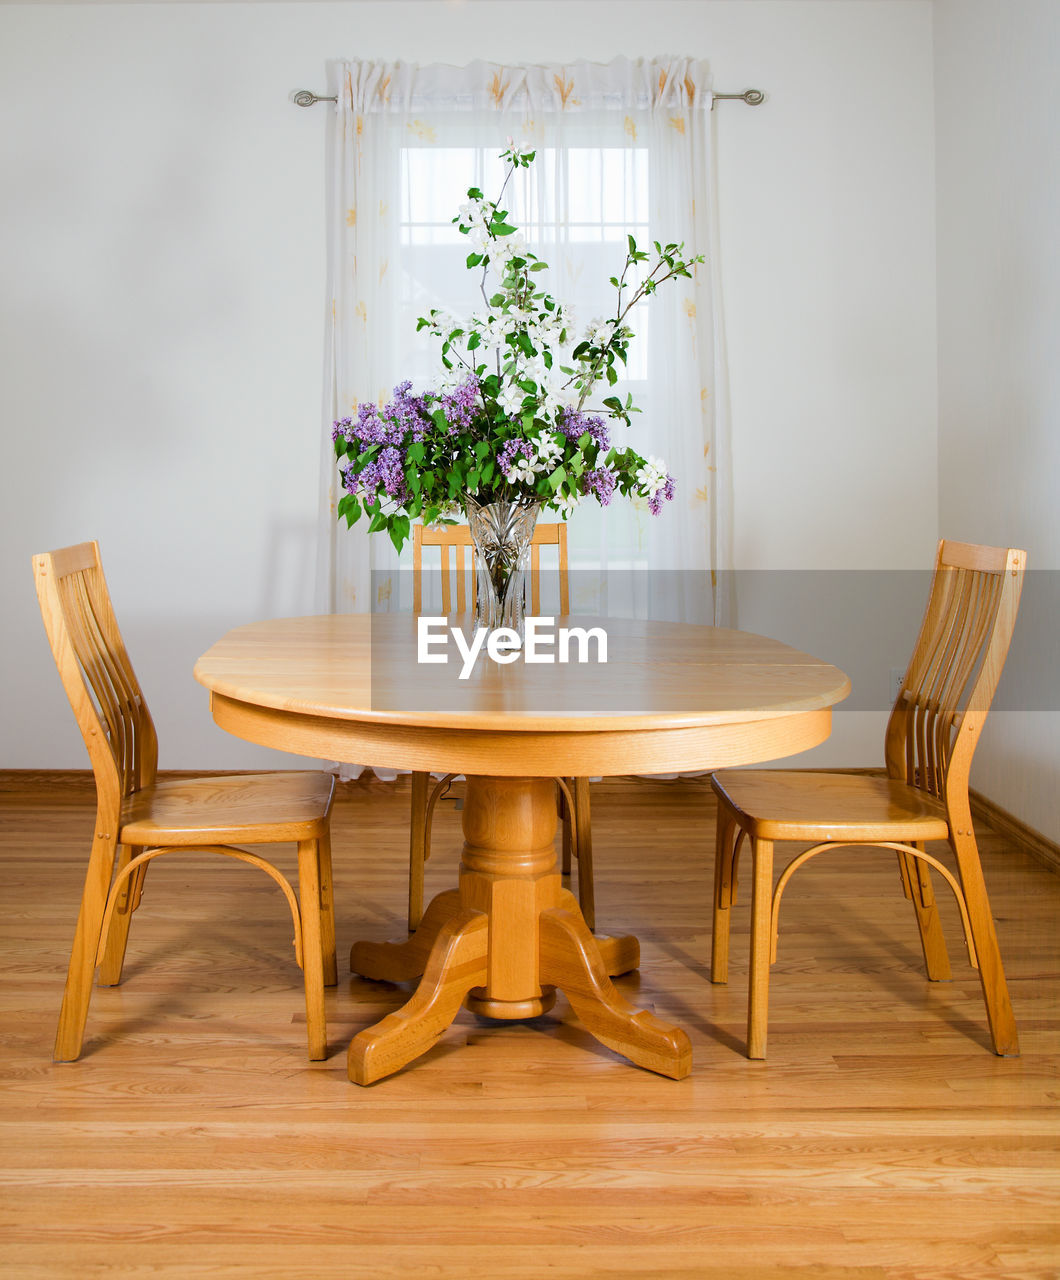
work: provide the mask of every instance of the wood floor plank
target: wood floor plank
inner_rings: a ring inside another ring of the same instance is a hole
[[[83,1059],[56,1066],[50,1052],[93,820],[92,792],[82,779],[0,775],[0,855],[5,907],[0,942],[0,1276],[29,1280],[58,1277],[494,1277],[498,1280],[599,1277],[854,1280],[1043,1279],[1060,1275],[1060,965],[1056,942],[1060,879],[986,830],[980,842],[1023,1048],[1019,1060],[993,1057],[977,978],[962,952],[956,910],[940,897],[955,981],[926,983],[912,911],[900,894],[893,858],[824,857],[788,890],[772,984],[768,1061],[744,1057],[749,894],[734,907],[729,986],[708,981],[714,809],[707,780],[610,780],[592,788],[599,925],[640,936],[643,966],[616,984],[628,999],[689,1031],[696,1061],[691,1077],[678,1083],[637,1069],[593,1040],[561,996],[552,1012],[528,1024],[486,1025],[465,1011],[419,1063],[365,1090],[345,1078],[348,1039],[405,1001],[409,988],[365,981],[340,968],[339,988],[328,993],[329,1058],[304,1061],[304,1004],[282,898],[245,869],[199,858],[156,863],[133,925],[124,984],[94,991]],[[365,780],[341,786],[333,819],[339,955],[355,940],[403,936],[409,785]],[[427,897],[454,879],[461,815],[448,799],[436,815]]]

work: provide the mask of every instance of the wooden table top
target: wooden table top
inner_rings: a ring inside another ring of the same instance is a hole
[[[849,693],[849,678],[835,667],[768,638],[731,630],[665,622],[583,618],[559,619],[556,624],[607,629],[608,663],[497,664],[482,655],[466,682],[458,679],[461,664],[454,648],[448,665],[422,665],[416,662],[416,620],[409,614],[370,615],[329,615],[258,622],[231,630],[198,660],[194,677],[210,690],[214,720],[239,737],[307,755],[397,767],[498,774],[581,775],[705,768],[777,758],[819,743],[830,731],[831,707]]]

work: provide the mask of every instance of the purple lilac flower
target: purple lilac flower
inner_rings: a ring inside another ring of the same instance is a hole
[[[611,501],[617,481],[617,473],[609,467],[602,467],[586,472],[582,478],[582,491],[587,494],[594,494],[602,506],[607,506]]]
[[[602,417],[590,415],[567,407],[563,413],[558,427],[569,440],[575,442],[587,431],[595,443],[604,450],[610,447],[610,435]]]
[[[399,504],[406,502],[411,496],[406,484],[404,474],[405,455],[396,447],[388,446],[382,450],[377,458],[363,467],[360,472],[356,472],[352,464],[342,470],[343,486],[349,493],[375,494],[381,489],[392,499]]]
[[[386,446],[402,446],[410,440],[419,440],[431,423],[426,397],[410,395],[412,381],[405,381],[395,387],[393,399],[381,409],[368,402],[363,402],[358,406],[356,423],[348,417],[333,422],[332,433],[333,441],[343,436],[349,443],[357,443],[363,446],[378,444]]]
[[[404,471],[404,456],[396,447],[389,447],[382,450],[376,463],[379,479],[389,497],[400,503],[404,502],[409,495],[405,482]]]
[[[458,429],[466,429],[471,426],[477,407],[477,399],[480,389],[478,377],[471,375],[450,393],[441,395],[440,403],[452,434]]]
[[[650,512],[654,515],[660,515],[662,500],[672,501],[675,493],[675,482],[674,477],[670,475],[663,486],[648,499],[648,505]]]
[[[383,409],[383,415],[392,419],[395,425],[401,427],[401,436],[408,435],[414,441],[422,439],[425,428],[431,424],[427,402],[425,396],[414,396],[410,394],[412,385],[411,380],[406,380],[394,387],[394,400]],[[390,443],[397,444],[401,442],[400,438],[391,439]]]
[[[497,458],[497,466],[501,473],[506,476],[512,470],[517,456],[521,455],[529,459],[532,453],[531,445],[525,440],[509,440],[502,448]]]

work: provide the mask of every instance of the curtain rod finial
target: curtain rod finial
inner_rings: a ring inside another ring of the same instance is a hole
[[[289,100],[293,103],[301,107],[309,107],[314,105],[318,102],[337,102],[337,97],[319,96],[308,90],[302,89],[292,91],[289,95]]]

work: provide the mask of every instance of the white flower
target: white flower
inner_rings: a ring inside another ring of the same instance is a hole
[[[557,333],[567,325],[567,319],[561,308],[551,311],[544,310],[537,316],[536,327],[541,336],[550,337]]]
[[[563,409],[573,407],[579,398],[579,394],[576,388],[551,382],[543,391],[542,403],[547,414],[555,414]]]
[[[472,198],[467,202],[460,205],[458,210],[461,224],[476,228],[485,226],[488,219],[483,200]]]
[[[563,494],[554,496],[550,506],[566,518],[569,517],[582,501],[582,495],[576,494],[569,495]]]
[[[492,240],[485,225],[473,225],[468,234],[468,239],[472,247],[472,251],[476,253],[484,253],[492,250]]]
[[[542,435],[535,443],[536,456],[543,468],[551,469],[552,465],[562,456],[562,449],[553,435]]]
[[[468,376],[468,371],[466,367],[457,363],[451,369],[442,368],[438,381],[439,389],[443,391],[451,391],[466,381]]]
[[[491,261],[498,266],[503,266],[513,257],[522,257],[526,250],[526,242],[522,233],[516,232],[510,235],[497,237],[495,242],[491,247]]]
[[[507,414],[513,414],[521,411],[526,394],[521,388],[513,384],[508,384],[498,398],[498,404]]]
[[[650,497],[664,487],[668,478],[668,472],[665,462],[653,456],[650,456],[644,466],[638,469],[635,478],[645,494]]]
[[[524,160],[534,153],[535,149],[532,144],[524,143],[516,143],[513,137],[509,136],[507,139],[508,145],[508,153],[515,162]]]
[[[428,329],[439,336],[446,337],[454,329],[460,327],[458,320],[450,313],[446,311],[436,311],[432,317],[432,322]]]
[[[605,321],[600,318],[595,318],[591,323],[586,335],[588,341],[597,346],[606,346],[614,336],[616,325],[615,321]]]
[[[502,338],[513,331],[517,325],[515,320],[508,312],[492,311],[486,316],[485,327],[491,341],[499,343]]]
[[[519,456],[506,476],[506,480],[510,483],[517,483],[521,482],[532,483],[535,477],[535,470],[529,459]]]

